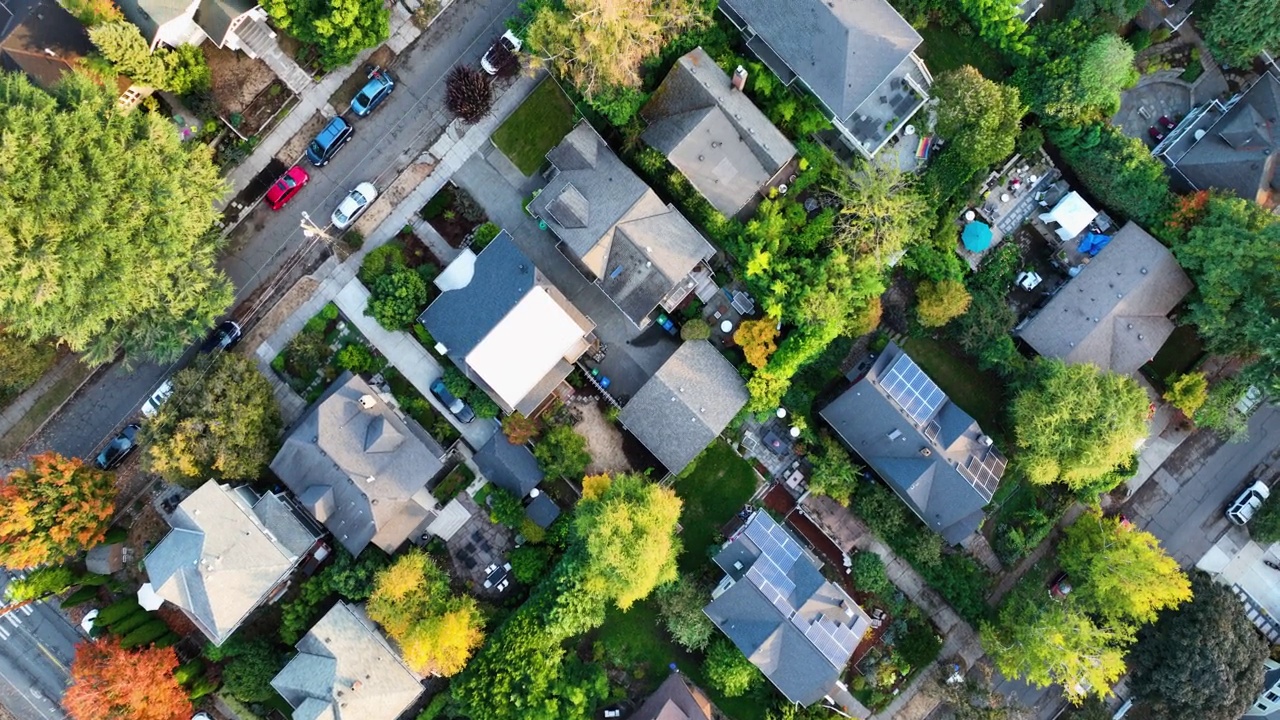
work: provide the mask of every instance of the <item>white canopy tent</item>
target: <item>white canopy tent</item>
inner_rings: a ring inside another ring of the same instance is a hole
[[[150,611],[156,610],[162,606],[164,602],[164,598],[158,595],[150,582],[142,584],[137,593],[137,598],[140,606],[144,609]]]
[[[1098,214],[1077,192],[1073,191],[1066,195],[1049,213],[1042,213],[1039,217],[1041,221],[1047,224],[1056,223],[1060,226],[1055,229],[1055,233],[1064,241],[1070,240],[1085,230]]]

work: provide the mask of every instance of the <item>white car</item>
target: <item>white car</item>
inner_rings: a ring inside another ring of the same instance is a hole
[[[85,634],[92,636],[92,632],[94,627],[94,622],[99,614],[99,609],[92,609],[84,616],[80,624],[81,627]]]
[[[334,226],[338,229],[345,229],[351,225],[359,215],[377,198],[378,192],[372,183],[362,182],[345,197],[333,213],[331,219]]]
[[[500,46],[514,55],[522,49],[522,41],[508,29],[489,49],[481,59],[481,67],[487,74],[496,75],[499,70],[495,63],[497,59],[497,53],[501,51]]]
[[[1270,495],[1270,490],[1266,483],[1258,479],[1230,504],[1225,514],[1231,522],[1237,525],[1246,525]]]
[[[166,380],[151,394],[143,405],[141,411],[144,417],[151,417],[155,415],[159,408],[172,394],[174,390],[172,380]]]

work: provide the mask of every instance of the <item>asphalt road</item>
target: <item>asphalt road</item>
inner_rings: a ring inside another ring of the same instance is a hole
[[[367,118],[351,119],[356,132],[350,142],[323,168],[306,167],[312,176],[309,184],[278,214],[262,204],[230,235],[228,251],[219,264],[236,285],[238,305],[257,291],[308,242],[298,227],[303,210],[322,225],[348,190],[363,181],[372,181],[381,189],[436,140],[449,119],[443,109],[444,79],[455,63],[477,64],[492,39],[503,32],[505,20],[516,12],[516,0],[469,0],[452,4],[441,18],[389,67],[398,84],[392,95]],[[128,369],[119,363],[103,370],[23,449],[23,455],[52,450],[68,456],[89,457],[113,435],[116,428],[134,416],[147,396],[170,374],[190,361],[191,351],[182,360],[168,366],[141,362]],[[242,306],[231,314],[242,318],[249,310]]]
[[[68,670],[74,655],[74,645],[84,637],[59,611],[43,602],[36,602],[0,617],[0,701],[12,712],[24,720],[60,720],[66,717],[57,704],[70,680]],[[10,576],[0,572],[0,582],[7,585]]]

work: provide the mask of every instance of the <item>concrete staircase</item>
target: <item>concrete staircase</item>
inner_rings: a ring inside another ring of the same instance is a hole
[[[242,50],[251,56],[261,59],[294,94],[300,94],[311,86],[314,82],[311,76],[282,51],[275,39],[275,33],[261,20],[251,19],[244,22],[233,31],[238,39]]]

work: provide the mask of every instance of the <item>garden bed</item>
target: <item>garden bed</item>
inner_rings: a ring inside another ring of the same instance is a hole
[[[309,404],[315,402],[342,372],[348,370],[358,373],[375,374],[386,368],[386,362],[355,328],[343,318],[336,305],[329,303],[315,316],[304,327],[272,361],[271,366],[280,377]]]
[[[239,112],[232,112],[224,119],[244,138],[265,135],[283,115],[285,108],[296,100],[296,96],[288,90],[282,81],[276,79],[253,98],[249,105]]]
[[[461,248],[465,246],[469,235],[488,220],[481,206],[464,190],[450,183],[446,185],[422,207],[419,213],[452,247]]]

